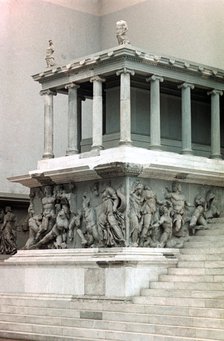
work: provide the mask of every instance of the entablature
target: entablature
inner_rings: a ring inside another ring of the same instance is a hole
[[[111,76],[121,69],[126,68],[134,70],[136,75],[140,75],[149,76],[155,74],[162,77],[166,80],[176,83],[186,82],[191,83],[200,88],[207,88],[224,90],[224,70],[172,57],[164,56],[158,56],[147,51],[128,44],[106,50],[81,58],[75,60],[66,65],[59,66],[55,66],[43,72],[33,75],[33,79],[41,84],[43,89],[52,89],[59,90],[64,88],[70,82],[82,83],[87,81],[91,78],[98,75],[106,77]]]

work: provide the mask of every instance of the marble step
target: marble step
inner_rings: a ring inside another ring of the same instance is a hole
[[[181,289],[186,290],[184,289],[195,290],[224,290],[224,282],[219,283],[217,282],[181,282],[170,282],[162,281],[164,282],[159,282],[155,281],[157,282],[150,282],[150,288],[155,289]]]
[[[180,254],[178,257],[179,262],[180,261],[189,260],[199,261],[201,260],[212,261],[224,261],[224,254]]]
[[[193,275],[193,273],[190,277],[190,275],[159,275],[159,279],[160,281],[177,282],[205,282],[203,283],[212,282],[210,283],[216,282],[214,283],[219,282],[223,283],[224,281],[224,275]]]
[[[218,241],[219,243],[224,241],[224,234],[217,235],[211,234],[213,235],[209,235],[201,236],[197,235],[191,236],[188,243],[191,242],[203,242],[201,243],[208,242],[214,242],[216,244]]]
[[[194,260],[190,261],[184,260],[186,261],[179,261],[177,265],[178,268],[190,268],[188,267],[197,268],[210,268],[219,269],[223,269],[223,265],[224,261],[216,261],[204,260],[196,261]]]
[[[185,248],[205,248],[209,247],[222,248],[224,247],[224,238],[219,238],[214,244],[214,241],[204,241],[206,240],[197,241],[197,239],[192,237],[189,242],[188,240],[184,245]]]
[[[210,226],[208,230],[199,230],[197,231],[195,236],[201,236],[199,237],[208,236],[220,236],[224,235],[224,224],[220,226],[219,225],[217,226],[215,225],[211,227]]]
[[[143,296],[158,297],[162,297],[160,296],[167,297],[175,297],[179,298],[183,297],[188,298],[217,298],[221,297],[220,298],[224,299],[224,291],[222,290],[197,290],[177,289],[173,290],[169,289],[153,289],[149,288],[151,289],[142,289],[140,294]]]
[[[224,261],[200,260],[198,261],[194,260],[188,261],[186,260],[182,261],[180,260],[177,265],[178,268],[214,268],[223,268],[224,266]],[[223,280],[224,280],[224,277],[220,279]]]
[[[173,325],[156,324],[136,323],[128,323],[116,321],[104,321],[93,321],[79,321],[80,325],[86,325],[82,327],[71,327],[65,326],[37,324],[22,323],[0,322],[0,330],[6,330],[30,333],[41,333],[52,336],[77,337],[93,338],[94,339],[104,340],[108,337],[112,340],[117,340],[134,341],[139,340],[146,341],[150,340],[150,336],[154,336],[158,335],[162,336],[191,337],[199,339],[202,338],[210,340],[223,340],[223,330],[215,328],[205,328],[189,327]]]
[[[27,304],[27,299],[22,304],[21,300],[19,305],[14,302],[14,304],[2,304],[0,299],[0,311],[4,313],[11,313],[32,315],[53,316],[79,318],[80,315],[85,316],[90,313],[93,317],[101,315],[100,318],[104,318],[104,315],[112,312],[118,313],[149,314],[155,314],[187,316],[209,317],[220,318],[224,318],[224,309],[214,307],[209,309],[201,307],[195,307],[164,305],[159,306],[158,301],[156,305],[126,303],[116,304],[109,302],[100,303],[96,301],[94,302],[88,302],[85,300],[78,300],[73,302],[72,306],[67,305],[63,307],[59,306],[55,307],[49,307],[48,304],[43,306],[39,303],[37,306],[34,302],[32,305]],[[175,285],[180,284],[184,284],[193,285],[190,283],[176,282]],[[166,284],[173,284],[170,282],[160,282]]]
[[[187,241],[184,246],[184,248],[180,249],[180,253],[181,255],[184,254],[223,254],[224,252],[224,247],[215,247],[214,245],[207,247],[205,247],[203,246],[198,249],[194,247],[190,247],[186,245]]]
[[[219,223],[217,224],[221,223],[219,224],[224,223],[224,217],[219,217],[217,218],[212,218],[210,221],[209,225],[212,224],[216,224]]]
[[[206,308],[224,308],[224,296],[221,298],[195,298],[189,297],[185,298],[179,297],[170,297],[162,296],[158,297],[144,296],[135,296],[137,297],[133,297],[133,302],[136,304],[152,305],[156,304],[161,305],[172,305],[176,307],[177,306],[197,307]]]
[[[94,329],[95,328],[113,329],[113,326],[116,330],[120,325],[122,323],[140,323],[153,324],[172,325],[192,327],[213,328],[219,329],[224,327],[224,319],[201,317],[171,315],[141,314],[131,313],[105,312],[102,320],[90,318],[86,319],[75,318],[59,316],[24,315],[22,314],[0,314],[0,321],[7,322],[12,321],[18,323],[22,323],[50,325],[60,325],[68,327],[90,327],[94,325]],[[117,327],[116,322],[120,323]]]
[[[224,268],[200,268],[194,267],[185,268],[187,267],[182,268],[176,267],[178,268],[169,268],[167,274],[170,275],[224,275]]]
[[[3,335],[3,339],[0,338],[1,341],[11,341],[9,338],[16,338],[16,340],[14,339],[12,341],[21,340],[24,341],[26,340],[31,341],[92,341],[99,340],[98,338],[96,339],[91,338],[75,337],[69,337],[61,336],[63,337],[57,336],[57,337],[44,334],[31,333],[13,332],[9,330],[0,330],[0,337]],[[153,335],[147,335],[146,339],[145,336],[146,335],[142,335],[138,334],[136,339],[130,339],[130,340],[135,341],[213,341],[212,339],[192,338],[175,336]],[[119,341],[129,341],[129,340],[129,339],[125,337],[126,338],[119,339]],[[111,341],[113,340],[107,338],[103,340],[106,341]],[[5,339],[7,336],[7,340]]]
[[[202,236],[197,234],[195,235],[190,237],[189,242],[209,242],[211,241],[216,243],[217,242],[221,242],[219,241],[224,240],[224,232],[223,234],[215,235],[214,234],[210,235],[204,235]]]

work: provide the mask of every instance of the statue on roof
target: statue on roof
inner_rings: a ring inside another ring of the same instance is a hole
[[[55,60],[53,56],[54,50],[54,46],[52,40],[49,40],[49,45],[47,49],[46,50],[46,54],[45,61],[46,59],[47,68],[49,68],[55,66]]]
[[[118,42],[119,45],[128,44],[130,44],[130,42],[127,37],[126,34],[128,30],[128,26],[126,21],[122,20],[120,20],[116,22],[116,35]]]

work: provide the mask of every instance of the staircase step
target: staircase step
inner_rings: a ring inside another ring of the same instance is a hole
[[[178,256],[178,260],[181,261],[187,260],[198,261],[202,260],[211,261],[224,261],[224,254],[181,254]]]
[[[169,297],[175,297],[179,298],[183,297],[196,298],[224,298],[224,294],[223,290],[215,290],[217,291],[211,290],[210,291],[204,290],[195,290],[177,289],[173,290],[167,289],[142,289],[141,291],[141,295],[144,296],[157,297],[155,296],[162,297],[160,296]]]
[[[209,226],[209,229],[205,230],[199,230],[196,232],[196,236],[217,236],[224,235],[224,224],[220,224],[222,225],[217,225]]]
[[[186,275],[160,275],[159,278],[161,281],[182,282],[180,281],[187,282],[221,282],[221,284],[224,280],[224,275],[190,275],[192,276]]]
[[[197,241],[197,239],[195,238],[191,238],[191,240],[186,242],[184,246],[186,248],[201,248],[214,247],[214,241]],[[224,238],[222,239],[219,238],[219,240],[215,242],[215,247],[218,248],[223,248],[224,246]]]
[[[215,224],[220,224],[218,223],[223,224],[224,224],[224,217],[217,217],[219,218],[214,218],[210,219],[210,224],[208,225],[212,224],[210,225]]]
[[[4,338],[2,341],[6,341],[5,338],[7,336],[7,341],[11,341],[12,340],[8,340],[8,337],[12,337],[17,339],[12,341],[21,340],[24,341],[24,340],[33,341],[75,341],[92,341],[99,340],[98,338],[96,339],[91,337],[89,340],[89,338],[79,337],[67,337],[63,336],[61,337],[57,336],[57,337],[44,334],[30,333],[28,334],[20,332],[13,332],[9,330],[8,331],[4,330],[0,330],[0,338],[2,334]],[[194,339],[186,337],[157,335],[149,335],[148,333],[147,337],[144,335],[136,334],[135,333],[134,338],[130,338],[129,334],[126,338],[119,339],[119,341],[154,341],[194,341],[192,340],[201,341],[215,341],[207,338],[205,339],[200,338]],[[105,338],[104,341],[112,341],[112,339]]]
[[[219,235],[214,235],[214,233],[211,233],[211,235],[207,234],[208,231],[206,230],[202,231],[206,234],[203,235],[197,234],[193,236],[191,236],[190,240],[187,242],[203,242],[201,243],[208,242],[221,242],[224,238],[224,231],[222,230],[217,230],[222,233],[217,234]],[[210,232],[212,232],[211,230]]]
[[[188,267],[197,268],[223,268],[224,264],[224,261],[179,261],[177,265],[178,268],[190,268]],[[223,278],[222,279],[223,281]]]
[[[224,307],[224,296],[221,298],[191,298],[193,297],[188,298],[166,297],[162,296],[158,297],[143,296],[133,297],[133,302],[137,304],[152,305],[154,304],[165,305],[182,306],[193,307],[222,308]]]
[[[86,327],[101,329],[113,329],[120,330],[120,328],[127,328],[121,323],[141,323],[154,324],[169,325],[182,326],[193,327],[214,328],[218,329],[223,328],[224,319],[207,318],[187,316],[167,315],[138,314],[132,313],[105,312],[103,321],[101,320],[85,319],[53,317],[46,318],[45,316],[28,315],[6,314],[0,314],[0,320],[3,322],[7,322],[14,321],[14,323],[19,323],[37,324],[53,326],[76,327]]]
[[[161,314],[163,315],[149,314],[145,314],[125,313],[109,312],[105,312],[104,317],[105,320],[119,321],[136,322],[156,324],[187,326],[211,328],[223,328],[224,320],[223,318],[211,318],[186,316],[174,315],[169,315]]]
[[[173,336],[202,338],[216,340],[223,340],[223,332],[221,329],[213,328],[203,328],[179,326],[175,324],[173,325],[138,323],[134,322],[130,323],[115,321],[88,321],[90,320],[82,321],[78,321],[82,327],[78,327],[72,326],[73,327],[61,326],[52,326],[40,324],[36,324],[20,323],[14,322],[13,325],[9,322],[0,322],[0,330],[21,331],[28,333],[39,333],[40,329],[45,335],[55,336],[76,337],[81,337],[106,340],[107,336],[112,340],[134,340],[132,341],[140,340],[144,341],[149,340],[154,340],[154,338],[150,338],[150,336],[155,337],[158,335],[163,336]]]
[[[196,268],[191,267],[187,268],[181,268],[177,267],[179,268],[169,268],[167,274],[170,275],[224,275],[224,268]]]
[[[190,247],[186,245],[187,242],[186,242],[184,248],[180,249],[180,253],[181,255],[184,254],[223,254],[224,252],[224,247],[214,247],[214,245],[207,247],[203,246],[197,249],[194,245],[194,247]]]
[[[180,289],[201,290],[224,290],[224,283],[212,282],[168,282],[165,281],[161,282],[150,282],[150,288],[159,289]]]

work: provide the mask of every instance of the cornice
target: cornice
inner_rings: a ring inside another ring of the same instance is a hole
[[[80,58],[76,59],[65,65],[58,65],[39,73],[32,75],[33,79],[41,83],[53,79],[58,79],[63,76],[67,76],[88,70],[105,65],[113,64],[117,61],[124,62],[130,61],[138,64],[147,65],[158,66],[158,67],[196,76],[202,78],[215,80],[221,82],[224,80],[224,70],[190,61],[168,56],[160,56],[129,44],[122,45],[106,50],[105,50]]]

